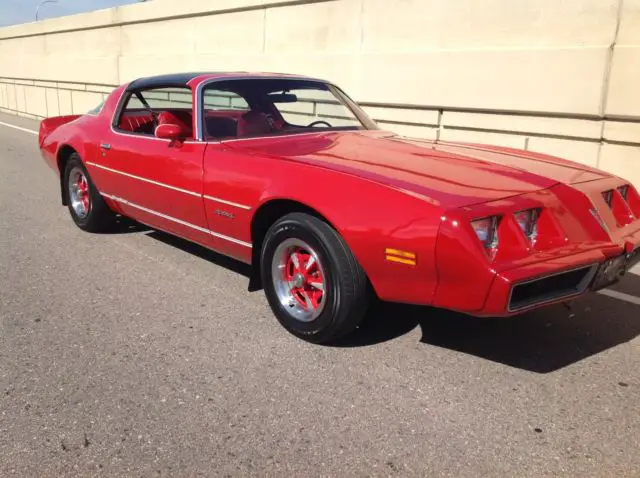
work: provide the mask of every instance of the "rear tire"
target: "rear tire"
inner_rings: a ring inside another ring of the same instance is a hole
[[[67,162],[63,174],[63,189],[70,214],[76,225],[81,229],[90,232],[99,232],[107,230],[114,224],[116,215],[106,204],[96,187],[77,153],[72,153]]]
[[[290,213],[273,224],[266,234],[261,253],[261,274],[266,296],[271,308],[279,321],[287,330],[296,336],[312,343],[326,343],[334,341],[352,332],[361,321],[370,303],[371,293],[366,275],[346,243],[330,225],[318,218],[304,213]]]

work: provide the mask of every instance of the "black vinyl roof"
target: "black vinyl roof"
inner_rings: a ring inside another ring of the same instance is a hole
[[[197,77],[206,74],[210,74],[210,72],[192,72],[190,73],[180,73],[161,75],[142,78],[132,81],[127,87],[127,91],[155,88],[172,87],[186,87],[188,82]]]
[[[247,72],[192,72],[188,73],[177,73],[153,76],[137,79],[128,84],[127,91],[134,91],[158,88],[184,88],[193,79],[200,76],[211,76],[220,75],[219,81],[232,80],[246,80],[253,79],[276,80],[307,81],[323,82],[321,80],[295,75],[272,73],[260,73],[254,74]],[[255,79],[249,77],[255,76]]]

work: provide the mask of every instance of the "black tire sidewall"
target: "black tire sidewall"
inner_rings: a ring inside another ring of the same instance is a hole
[[[78,155],[74,153],[70,158],[66,164],[64,174],[64,182],[63,184],[65,197],[67,202],[69,211],[73,220],[77,226],[84,230],[90,230],[95,224],[97,220],[97,215],[102,199],[89,174],[86,168]],[[69,193],[69,183],[71,171],[77,167],[82,171],[87,181],[90,199],[89,210],[86,216],[82,218],[77,215],[71,204]]]
[[[335,322],[339,320],[342,291],[342,287],[339,276],[336,272],[336,260],[335,253],[329,245],[330,241],[325,240],[325,234],[311,221],[300,221],[293,219],[277,222],[267,234],[263,245],[261,257],[261,266],[263,286],[270,305],[280,323],[288,330],[298,336],[314,342],[320,342],[325,340],[332,334],[335,327]],[[324,270],[325,288],[325,298],[326,302],[321,313],[315,320],[308,322],[301,321],[293,317],[280,302],[276,293],[271,272],[273,257],[278,246],[285,240],[291,238],[295,238],[305,242],[316,252]]]

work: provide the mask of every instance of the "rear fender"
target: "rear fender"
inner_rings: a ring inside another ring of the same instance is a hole
[[[64,143],[60,143],[56,151],[56,163],[59,174],[60,184],[61,200],[63,205],[67,205],[64,183],[64,171],[67,161],[72,153],[77,153],[82,161],[85,165],[88,158],[90,158],[90,153],[88,152],[85,144],[79,136],[74,135],[74,136],[67,139]]]
[[[40,123],[39,134],[39,145],[42,146],[46,138],[60,126],[71,122],[79,118],[82,115],[67,115],[65,116],[61,116],[53,117],[45,119]]]

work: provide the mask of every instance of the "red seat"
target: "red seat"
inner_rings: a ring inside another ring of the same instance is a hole
[[[138,133],[147,131],[152,122],[152,118],[150,114],[144,114],[140,115],[139,114],[135,115],[123,115],[120,121],[119,129],[126,131]]]
[[[158,125],[165,124],[173,124],[181,127],[184,138],[192,138],[193,134],[192,121],[192,112],[185,110],[171,110],[169,111],[164,111],[158,115]]]

